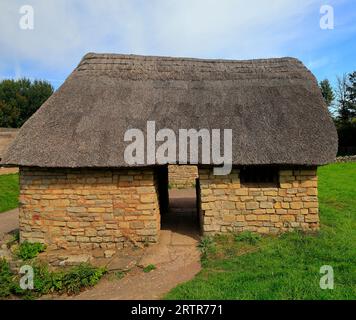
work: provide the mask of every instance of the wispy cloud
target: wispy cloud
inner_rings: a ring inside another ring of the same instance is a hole
[[[272,0],[268,1],[258,0],[241,1],[237,0],[153,0],[149,1],[139,0],[88,0],[84,1],[74,0],[59,0],[55,1],[31,0],[24,1],[12,0],[2,0],[0,4],[0,74],[15,74],[15,68],[25,70],[27,74],[39,76],[44,75],[57,79],[64,78],[86,52],[114,52],[161,55],[225,58],[253,58],[302,54],[304,49],[309,51],[327,41],[326,36],[319,34],[319,9],[324,0]],[[19,9],[22,4],[32,5],[35,13],[35,30],[21,30],[18,24],[20,16]],[[310,66],[326,61],[324,57],[310,57]],[[350,28],[349,21],[344,29]],[[335,19],[340,24],[345,22]]]

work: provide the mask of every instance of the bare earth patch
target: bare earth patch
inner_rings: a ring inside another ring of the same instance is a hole
[[[183,239],[170,231],[162,230],[161,235],[163,242],[150,246],[144,254],[138,264],[143,267],[151,264],[156,266],[155,270],[145,273],[141,267],[137,266],[133,267],[121,280],[113,280],[107,277],[92,289],[86,291],[74,297],[62,297],[66,299],[108,299],[113,300],[120,299],[158,299],[180,283],[190,280],[200,271],[200,254],[196,246],[197,241],[189,237]],[[179,244],[174,243],[174,238],[179,239]]]

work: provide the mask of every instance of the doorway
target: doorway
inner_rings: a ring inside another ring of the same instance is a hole
[[[168,172],[168,166],[165,166],[158,169],[158,187],[161,217],[161,230],[169,230],[175,233],[192,237],[196,239],[199,238],[200,230],[200,223],[198,205],[197,200],[199,196],[199,180],[197,177],[195,185],[190,185],[189,187],[181,188],[176,188],[172,186]]]

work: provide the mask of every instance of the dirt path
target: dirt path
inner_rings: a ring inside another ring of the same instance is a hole
[[[199,240],[196,212],[194,208],[195,202],[194,195],[194,190],[189,192],[182,190],[181,192],[179,191],[170,191],[171,197],[171,212],[162,217],[162,229],[160,235],[159,243],[152,245],[146,249],[143,255],[140,259],[138,265],[145,266],[152,264],[156,266],[156,269],[148,273],[144,273],[141,267],[134,267],[122,280],[115,280],[103,279],[97,286],[74,297],[69,299],[106,299],[110,300],[123,299],[157,299],[161,298],[174,287],[193,278],[201,270],[200,259],[200,253],[197,247]]]
[[[66,299],[113,300],[144,299],[159,299],[177,285],[193,278],[200,270],[200,255],[196,247],[197,242],[196,239],[176,234],[170,231],[163,230],[161,234],[161,243],[149,247],[139,263],[143,266],[153,264],[158,268],[148,273],[144,273],[141,268],[136,267],[131,271],[121,280],[111,280],[107,278],[104,279],[92,289],[86,291],[74,297],[67,297]]]
[[[17,168],[8,168],[0,167],[0,175],[12,174],[20,172],[19,171],[19,169]]]
[[[8,233],[14,230],[19,228],[19,216],[18,209],[14,209],[9,211],[1,213],[0,214],[0,239],[6,233]]]

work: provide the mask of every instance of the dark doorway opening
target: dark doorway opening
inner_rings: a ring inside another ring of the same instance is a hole
[[[158,173],[158,187],[161,216],[161,230],[167,230],[184,235],[190,236],[197,239],[200,233],[200,227],[198,211],[197,196],[198,184],[195,189],[194,187],[181,189],[169,188],[168,166],[166,166],[161,168]]]

